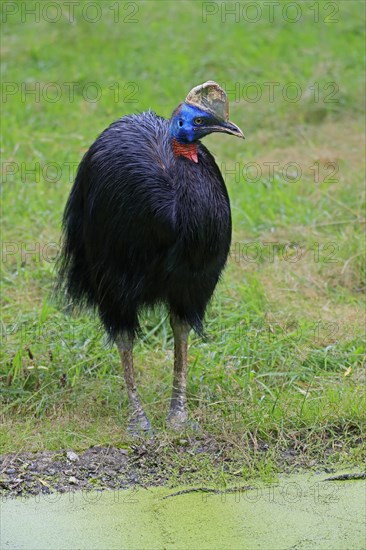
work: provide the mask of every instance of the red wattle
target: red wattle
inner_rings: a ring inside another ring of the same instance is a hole
[[[172,144],[173,152],[175,156],[183,156],[196,163],[198,163],[198,152],[197,147],[195,143],[188,144],[184,144],[180,143],[174,138]]]

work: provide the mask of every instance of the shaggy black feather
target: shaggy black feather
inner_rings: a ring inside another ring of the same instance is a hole
[[[143,308],[162,302],[174,313],[200,333],[205,311],[227,260],[231,239],[231,218],[229,198],[223,179],[213,157],[201,143],[197,142],[199,163],[195,163],[187,158],[174,156],[169,133],[169,121],[150,111],[137,115],[126,116],[110,125],[97,139],[84,156],[79,166],[76,179],[67,202],[63,218],[64,239],[59,266],[59,282],[73,304],[85,304],[97,309],[109,336],[112,340],[124,330],[134,337],[139,329],[139,314]]]

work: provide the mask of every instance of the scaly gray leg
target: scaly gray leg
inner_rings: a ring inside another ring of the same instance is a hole
[[[117,338],[116,342],[121,359],[128,395],[130,411],[130,417],[128,429],[132,435],[140,435],[146,433],[151,432],[151,425],[143,409],[138,396],[135,381],[133,365],[133,342],[126,332]]]
[[[171,313],[170,321],[174,336],[174,372],[172,396],[167,421],[171,428],[177,430],[183,429],[187,425],[188,415],[186,397],[187,362],[188,337],[190,329],[189,325],[181,320],[175,315]]]

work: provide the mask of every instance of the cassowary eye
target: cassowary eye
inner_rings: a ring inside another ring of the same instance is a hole
[[[182,127],[183,125],[183,121],[181,120],[179,120],[179,126]]]
[[[194,123],[197,125],[201,125],[203,122],[203,118],[199,117],[198,117],[194,119]]]

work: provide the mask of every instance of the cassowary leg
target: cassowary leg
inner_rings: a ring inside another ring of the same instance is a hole
[[[188,337],[190,329],[188,324],[180,320],[177,316],[172,313],[170,319],[171,324],[174,336],[174,372],[172,396],[167,420],[170,427],[176,430],[182,429],[187,425],[188,415],[186,397],[187,363]]]
[[[139,435],[142,433],[151,431],[151,425],[143,409],[138,396],[135,381],[133,365],[133,340],[125,333],[118,338],[116,342],[121,359],[128,395],[130,411],[130,417],[128,429],[133,435]]]

